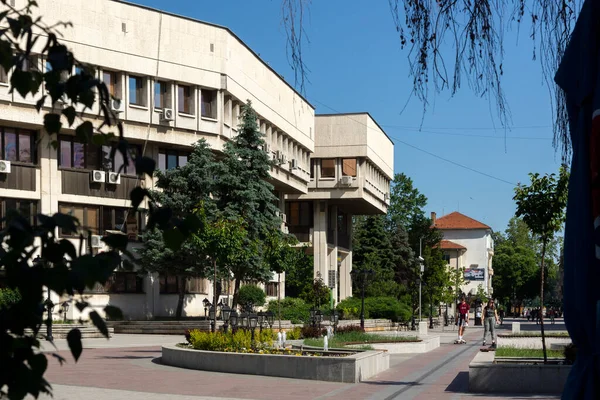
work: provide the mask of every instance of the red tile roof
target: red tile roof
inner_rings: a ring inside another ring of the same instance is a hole
[[[466,249],[466,247],[448,240],[442,240],[440,243],[440,248],[446,250],[455,250]]]
[[[436,219],[434,222],[434,227],[441,230],[466,229],[464,230],[477,229],[491,229],[489,226],[458,212],[454,212]]]

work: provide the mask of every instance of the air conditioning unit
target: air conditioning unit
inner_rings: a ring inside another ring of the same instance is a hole
[[[281,160],[283,156],[283,152],[279,150],[278,149],[275,153],[275,160],[279,163],[281,163]]]
[[[96,183],[100,183],[105,182],[106,178],[105,176],[105,172],[100,170],[93,170],[90,175],[90,181]]]
[[[266,143],[265,144],[261,146],[261,149],[267,153],[270,153],[271,149],[270,145]]]
[[[120,184],[120,174],[116,172],[109,172],[108,175],[107,183],[112,184],[116,184],[114,185]]]
[[[287,166],[288,162],[288,158],[287,155],[283,154],[282,155],[280,159],[280,164],[284,166],[284,167]]]
[[[11,173],[11,162],[9,161],[4,160],[0,160],[0,173],[5,174]]]
[[[91,241],[90,246],[93,248],[99,248],[103,247],[102,238],[100,235],[92,235],[91,237]]]
[[[162,113],[161,116],[161,121],[173,121],[174,119],[173,110],[168,108],[164,108]]]
[[[298,164],[298,160],[296,159],[292,159],[291,162],[291,167],[293,170],[297,170],[299,168]]]
[[[267,156],[269,161],[274,161],[276,158],[274,153],[269,151],[268,153],[267,151]]]
[[[113,112],[118,113],[122,113],[124,110],[124,104],[122,100],[118,99],[111,99],[110,103],[111,109]]]
[[[389,193],[385,193],[384,196],[384,201],[389,201],[390,199],[390,195]]]
[[[341,185],[346,186],[351,186],[353,182],[353,178],[350,176],[342,176],[339,182],[340,182]]]

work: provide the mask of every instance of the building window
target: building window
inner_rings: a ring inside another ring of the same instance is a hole
[[[24,71],[36,71],[38,68],[37,64],[38,60],[37,56],[30,56],[29,59],[24,59],[21,66],[21,70]]]
[[[278,297],[279,282],[268,282],[265,286],[265,291],[267,296],[272,297]]]
[[[9,211],[12,210],[18,210],[23,217],[27,219],[32,226],[35,226],[37,222],[38,206],[38,201],[25,199],[8,198],[4,198],[0,197],[0,228],[4,228],[6,221],[2,221],[2,219],[6,218]]]
[[[450,264],[450,255],[446,253],[443,254],[443,260],[447,263],[445,264]]]
[[[2,149],[0,156],[3,160],[14,162],[18,162],[31,164],[35,162],[35,134],[30,131],[20,130],[9,128],[0,128],[0,137]]]
[[[163,274],[159,276],[160,294],[178,294],[180,289],[185,283],[185,293],[190,294],[208,294],[206,280],[200,277],[185,277],[169,274]]]
[[[122,153],[115,148],[117,146],[103,145],[101,151],[102,169],[128,175],[137,175],[135,164],[135,158],[140,154],[141,150],[139,146],[135,145],[129,145],[127,161],[126,163]],[[88,165],[98,165],[98,163],[94,163],[88,162]],[[114,148],[114,154],[111,158],[111,153]]]
[[[91,289],[85,289],[85,293],[94,293],[98,294],[109,293],[143,293],[143,278],[134,272],[124,272],[120,271],[118,272],[114,272],[108,279],[104,285],[98,283]]]
[[[103,81],[105,84],[107,88],[109,93],[112,97],[119,98],[120,96],[120,92],[118,89],[118,77],[116,72],[112,71],[103,71]]]
[[[154,108],[157,109],[170,108],[170,104],[169,87],[166,82],[156,81],[154,85]]]
[[[129,102],[131,105],[146,106],[145,80],[144,78],[135,76],[129,76]]]
[[[217,119],[217,108],[216,104],[217,96],[217,92],[213,90],[201,90],[201,116],[205,118]],[[235,126],[237,123],[236,118],[234,114],[234,119],[232,122]]]
[[[321,162],[321,178],[335,178],[335,159],[322,159]]]
[[[0,66],[0,83],[3,83],[7,84],[8,82],[8,75],[7,71],[5,71],[4,67]]]
[[[290,226],[296,226],[313,227],[313,202],[286,202],[286,208],[287,224]]]
[[[356,177],[357,175],[357,162],[356,158],[352,158],[350,159],[342,159],[342,174],[343,176],[347,176]]]
[[[178,112],[187,114],[194,115],[193,89],[190,86],[178,85]]]
[[[315,175],[316,161],[316,159],[310,159],[310,178],[313,179],[314,179]]]
[[[93,234],[98,234],[100,230],[100,207],[89,205],[77,205],[59,204],[59,213],[69,215],[78,219],[80,225],[85,232],[89,231]],[[77,236],[77,232],[63,232],[61,228],[60,235],[63,236]]]
[[[63,168],[89,169],[99,168],[98,153],[98,147],[91,144],[85,144],[80,142],[75,138],[71,136],[64,136],[60,138],[59,151],[59,166]]]
[[[338,212],[337,219],[337,228],[338,232],[343,233],[348,233],[348,216],[347,214],[342,212]]]
[[[181,151],[173,150],[159,150],[158,165],[158,169],[163,172],[167,170],[175,168],[182,167],[186,165],[188,161],[189,153]]]

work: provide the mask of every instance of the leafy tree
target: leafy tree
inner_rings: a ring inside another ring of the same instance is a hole
[[[314,263],[313,256],[304,252],[304,249],[299,249],[298,259],[291,269],[286,270],[285,283],[285,287],[286,297],[299,298],[303,292],[309,294],[314,275]]]
[[[273,192],[273,186],[269,183],[271,162],[264,148],[263,134],[259,131],[257,123],[257,115],[249,102],[242,107],[241,114],[242,122],[234,139],[226,143],[224,149],[224,157],[217,169],[217,177],[215,195],[218,208],[223,217],[229,219],[243,218],[248,235],[245,240],[247,247],[257,250],[251,257],[246,257],[244,262],[230,265],[235,281],[233,304],[237,305],[240,283],[244,281],[269,281],[271,274],[268,264],[264,262],[264,254],[266,250],[262,244],[273,232],[279,230],[281,222],[278,216],[277,199]]]
[[[245,305],[250,303],[254,306],[263,306],[265,303],[266,295],[263,289],[255,285],[250,284],[241,286],[239,293],[239,303]]]
[[[406,229],[411,226],[419,217],[423,215],[423,209],[427,203],[427,199],[414,185],[412,179],[403,173],[395,174],[390,186],[390,203],[387,214],[387,224],[389,230],[393,230],[395,227],[400,226]]]
[[[538,236],[542,243],[540,274],[540,306],[543,311],[544,304],[544,276],[546,272],[545,264],[546,250],[548,245],[564,224],[569,174],[565,166],[561,166],[559,175],[553,174],[542,176],[536,173],[530,175],[531,182],[530,186],[520,185],[515,189],[514,199],[517,205],[516,215],[521,216],[534,235]],[[544,361],[547,361],[543,313],[541,313],[541,327]]]
[[[158,170],[154,173],[158,179],[156,185],[158,189],[150,192],[154,199],[164,207],[168,207],[172,215],[177,218],[184,219],[192,215],[200,204],[211,209],[215,209],[211,196],[213,185],[213,172],[215,168],[214,156],[206,142],[203,138],[194,145],[187,164],[182,167],[168,170],[164,172]],[[165,229],[156,228],[148,231],[144,234],[144,245],[140,252],[143,271],[164,274],[174,274],[179,278],[178,297],[176,312],[176,318],[181,319],[184,302],[187,279],[192,276],[206,277],[209,264],[204,249],[195,242],[191,236],[185,239],[177,250],[172,250],[165,240],[172,240],[174,228],[166,225]]]
[[[353,268],[362,269],[371,269],[375,272],[370,279],[369,284],[366,289],[366,296],[390,296],[397,297],[399,293],[398,284],[394,281],[395,275],[394,266],[394,256],[388,234],[384,226],[384,218],[381,216],[368,216],[355,228],[353,248]],[[353,279],[353,287],[355,291],[359,290],[359,283]]]
[[[539,269],[535,250],[522,244],[515,243],[511,240],[502,242],[496,245],[494,251],[494,275],[493,284],[495,297],[502,303],[510,302],[514,308],[518,306],[526,299],[535,297],[537,292],[537,278]]]

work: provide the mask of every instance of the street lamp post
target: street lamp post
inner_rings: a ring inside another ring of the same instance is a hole
[[[248,317],[248,323],[251,330],[251,337],[252,345],[254,348],[255,342],[255,329],[257,325],[258,319],[258,318],[257,314],[249,314]]]
[[[52,312],[55,305],[54,304],[50,298],[50,292],[48,288],[48,296],[44,304],[46,307],[48,319],[47,317],[47,329],[46,340],[49,341],[53,341],[52,328]]]
[[[424,260],[420,255],[418,258],[420,270],[419,277],[419,322],[421,322],[422,318],[422,278],[424,270],[424,263],[423,265]]]
[[[357,278],[361,279],[361,304],[360,323],[361,329],[364,330],[364,309],[365,289],[367,277],[374,274],[374,271],[371,269],[362,268],[358,270],[353,269],[350,273]]]
[[[233,334],[236,332],[238,324],[238,315],[236,311],[234,310],[232,310],[229,318],[232,331],[232,335]]]
[[[205,314],[205,320],[207,316],[207,314],[208,309],[211,305],[210,301],[207,298],[206,297],[203,301],[204,310]]]
[[[333,330],[334,334],[336,333],[338,321],[339,319],[339,315],[337,310],[333,310],[331,315],[330,316],[330,322],[331,322],[333,326]]]
[[[211,331],[212,332],[214,333],[216,329],[216,310],[215,306],[211,305],[208,312],[210,321]]]
[[[272,329],[272,327],[274,323],[275,314],[271,311],[267,311],[266,314],[266,319],[270,329]]]
[[[63,314],[63,322],[65,322],[66,324],[67,318],[67,313],[69,308],[69,304],[66,300],[61,306],[61,311]]]
[[[222,319],[224,322],[224,333],[227,333],[229,320],[232,313],[232,309],[227,305],[224,305],[221,309],[221,315]]]
[[[257,313],[258,320],[259,332],[261,332],[262,334],[263,325],[266,321],[266,313],[261,311]]]

